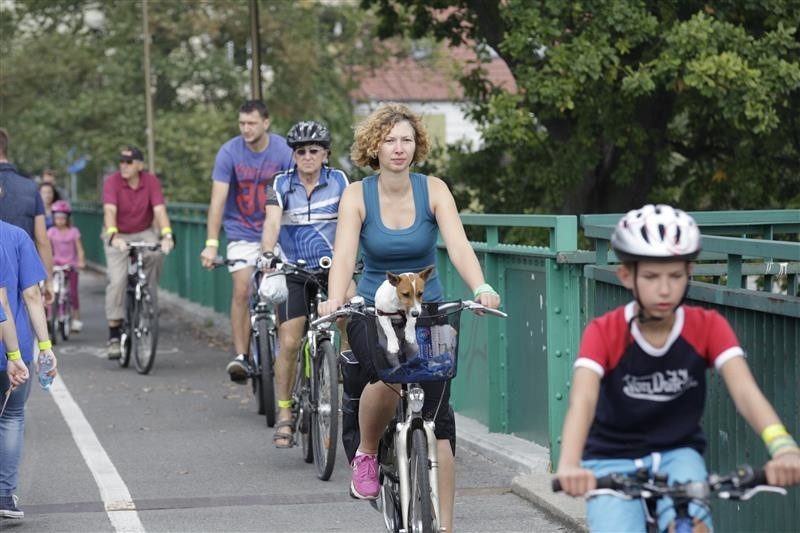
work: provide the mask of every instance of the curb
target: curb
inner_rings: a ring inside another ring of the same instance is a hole
[[[530,441],[508,434],[490,433],[487,427],[475,420],[456,413],[457,443],[459,447],[485,457],[491,461],[501,464],[520,473],[512,481],[511,489],[513,493],[531,503],[571,530],[577,532],[588,532],[585,517],[585,503],[583,499],[578,499],[552,492],[549,450]]]

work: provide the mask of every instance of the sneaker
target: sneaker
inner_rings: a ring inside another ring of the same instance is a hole
[[[239,384],[245,384],[250,374],[250,370],[248,362],[244,354],[238,354],[227,365],[226,370],[229,375],[231,380]]]
[[[108,340],[107,355],[109,360],[117,360],[121,358],[121,353],[120,338],[112,338]]]
[[[20,519],[24,518],[24,512],[17,507],[18,498],[15,494],[10,496],[0,496],[0,517],[11,519]]]
[[[71,322],[71,332],[75,333],[79,333],[81,330],[83,325],[81,321],[79,320],[73,319]]]
[[[363,454],[355,457],[351,465],[352,469],[351,492],[351,496],[358,499],[372,500],[377,499],[380,489],[378,478],[377,454]]]

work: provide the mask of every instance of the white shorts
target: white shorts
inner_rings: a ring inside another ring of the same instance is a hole
[[[227,243],[226,259],[230,260],[243,259],[247,262],[240,262],[227,267],[230,273],[246,268],[254,268],[256,263],[257,258],[261,255],[261,243],[240,240]],[[276,256],[283,258],[283,255],[280,246],[276,244],[274,252]]]

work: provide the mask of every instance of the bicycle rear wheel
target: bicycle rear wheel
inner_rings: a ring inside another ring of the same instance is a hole
[[[430,469],[427,438],[423,429],[414,429],[412,435],[412,446],[409,459],[410,485],[410,491],[411,499],[408,512],[408,530],[413,533],[432,533],[434,530],[429,473]]]
[[[312,380],[313,386],[313,402],[312,419],[311,423],[313,435],[314,458],[318,473],[318,477],[322,480],[329,480],[333,470],[336,456],[337,444],[339,401],[338,380],[338,368],[336,354],[330,341],[326,339],[319,342],[313,364],[314,376]]]
[[[137,310],[134,325],[133,348],[134,360],[137,371],[141,374],[145,374],[149,373],[153,366],[156,353],[158,338],[158,310],[147,289],[142,290],[141,299],[136,302]]]

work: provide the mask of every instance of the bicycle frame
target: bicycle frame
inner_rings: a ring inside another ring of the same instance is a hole
[[[271,353],[276,345],[277,335],[277,320],[275,311],[273,306],[264,300],[259,293],[259,285],[263,276],[261,270],[255,269],[251,276],[249,314],[251,330],[249,344],[250,354],[252,358],[251,381],[252,390],[256,397],[259,414],[265,414],[267,427],[274,427],[276,420],[276,413],[274,383],[274,372],[273,359],[277,354]],[[228,264],[234,264],[242,260],[230,260]],[[261,335],[266,335],[267,339],[261,339]]]
[[[424,432],[427,448],[427,477],[428,493],[422,497],[430,500],[430,509],[433,531],[441,530],[441,516],[438,477],[438,442],[434,433],[435,421],[425,419],[422,415],[425,394],[418,382],[399,382],[400,393],[395,418],[390,422],[379,442],[379,450],[378,454],[381,473],[381,486],[380,499],[371,501],[372,505],[383,514],[385,525],[389,531],[411,531],[412,526],[410,514],[412,498],[411,488],[418,485],[412,482],[412,475],[410,471],[409,436],[412,440],[411,452],[414,456],[413,436],[418,429]],[[374,308],[364,306],[364,298],[356,297],[343,307],[332,313],[314,321],[314,326],[328,322],[339,317],[352,315],[375,316]],[[483,312],[497,316],[506,317],[506,313],[488,308],[469,300],[462,301],[445,303],[439,306],[438,312],[459,312],[464,309]],[[397,472],[396,476],[392,474],[392,465],[389,461],[390,456],[394,464]],[[400,507],[399,512],[402,516],[398,517],[397,508],[398,498]],[[426,512],[425,505],[419,506]],[[387,441],[387,437],[391,432],[391,438]],[[386,482],[387,476],[390,483]],[[402,523],[402,528],[397,526]]]
[[[55,344],[60,333],[64,341],[69,338],[70,328],[71,312],[68,279],[66,273],[72,270],[72,267],[68,265],[57,265],[53,267],[53,282],[52,287],[54,299],[52,303],[45,305],[48,328],[51,330],[51,338]]]
[[[133,298],[133,302],[127,301],[125,307],[125,325],[121,337],[121,348],[123,352],[119,360],[120,366],[127,367],[129,363],[131,350],[135,354],[137,372],[145,374],[150,372],[154,361],[157,342],[158,318],[156,303],[150,290],[144,265],[145,250],[155,251],[160,249],[160,243],[142,242],[129,242],[129,258],[126,291],[126,299]],[[154,315],[148,318],[145,328],[140,330],[140,324],[137,319],[140,306],[143,300],[149,300],[145,305]],[[151,346],[147,347],[149,354],[143,363],[139,357],[140,343],[143,336],[149,339]]]
[[[319,478],[324,481],[329,480],[335,464],[339,404],[336,356],[334,352],[336,334],[331,328],[315,325],[318,305],[326,299],[324,275],[330,265],[330,258],[323,257],[320,261],[320,270],[307,270],[305,261],[299,260],[296,264],[284,263],[283,267],[288,277],[294,276],[306,284],[308,296],[305,302],[305,328],[295,364],[297,371],[292,390],[293,409],[292,413],[295,430],[298,434],[305,462],[315,462]]]

